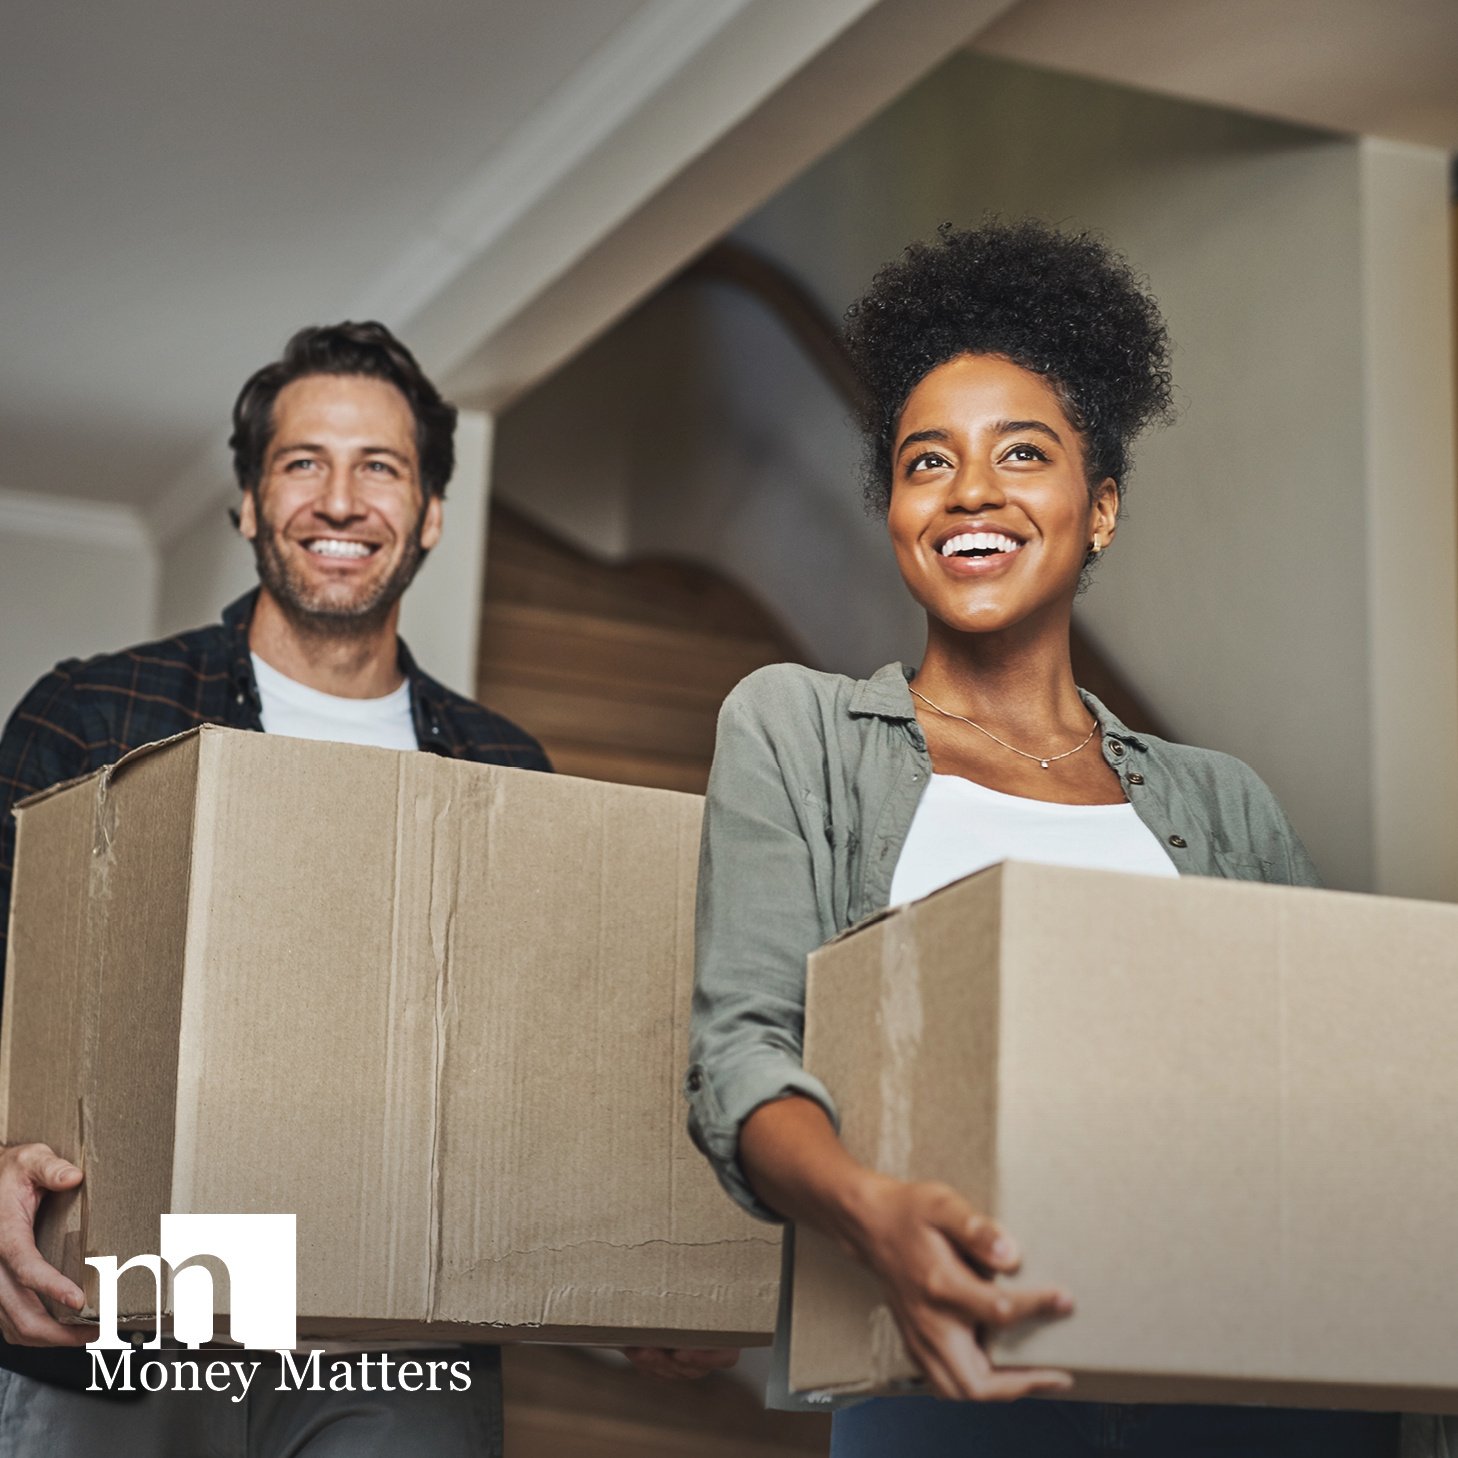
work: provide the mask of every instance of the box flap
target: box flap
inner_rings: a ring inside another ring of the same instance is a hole
[[[100,769],[76,776],[28,795],[14,804],[13,811],[28,809],[93,778],[98,778],[105,784],[110,784],[123,769],[156,752],[167,749],[179,743],[210,732],[233,733],[246,733],[252,731],[236,730],[209,723],[194,727],[172,736],[140,746],[126,753],[113,763]]]

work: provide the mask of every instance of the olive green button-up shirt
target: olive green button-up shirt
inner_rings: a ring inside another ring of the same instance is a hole
[[[778,1218],[757,1200],[738,1167],[737,1144],[742,1123],[764,1103],[795,1092],[815,1099],[836,1119],[831,1093],[802,1067],[805,970],[808,953],[888,904],[892,875],[932,767],[908,688],[909,669],[891,663],[863,681],[786,664],[760,669],[740,683],[723,704],[706,804],[697,905],[697,973],[687,1090],[691,1132],[731,1196],[762,1219]],[[1091,695],[1082,695],[1102,730],[1102,752],[1140,818],[1166,847],[1181,873],[1298,885],[1317,884],[1311,860],[1269,789],[1249,767],[1230,756],[1134,734]]]

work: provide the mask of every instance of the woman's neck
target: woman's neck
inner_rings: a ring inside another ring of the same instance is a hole
[[[1040,633],[1031,638],[1014,632],[982,634],[952,632],[935,620],[929,623],[927,646],[913,686],[941,709],[1030,740],[1047,741],[1088,727],[1089,713],[1078,694],[1072,670],[1068,631]]]

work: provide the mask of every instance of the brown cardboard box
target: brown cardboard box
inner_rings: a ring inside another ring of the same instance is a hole
[[[39,1237],[46,1255],[96,1296],[83,1256],[157,1252],[161,1212],[296,1212],[300,1334],[738,1343],[764,1341],[773,1324],[778,1272],[777,1232],[742,1215],[723,1196],[686,1134],[677,1081],[685,1065],[699,797],[362,748],[206,728],[131,755],[113,769],[31,800],[21,811],[0,1066],[6,1140],[42,1139],[86,1168],[80,1198],[49,1200]],[[150,1276],[122,1277],[122,1314],[150,1320],[155,1299]]]
[[[850,933],[811,957],[805,1061],[839,1100],[845,1143],[859,1159],[899,1177],[944,1179],[1003,1222],[1028,1253],[1022,1281],[1065,1284],[1079,1304],[1075,1316],[993,1343],[996,1360],[1072,1370],[1076,1397],[1130,1401],[1227,1401],[1458,1412],[1458,906],[1190,878],[1169,880],[1009,863],[980,873]],[[790,1386],[797,1390],[880,1391],[915,1372],[874,1282],[823,1239],[803,1230],[796,1235]]]

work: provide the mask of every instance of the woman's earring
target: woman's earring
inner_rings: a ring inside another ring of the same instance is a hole
[[[1096,535],[1091,543],[1089,551],[1091,556],[1096,557],[1100,554],[1103,549],[1100,544],[1099,539]]]

